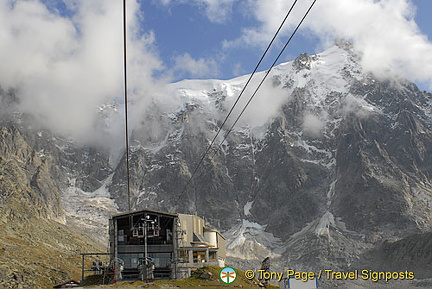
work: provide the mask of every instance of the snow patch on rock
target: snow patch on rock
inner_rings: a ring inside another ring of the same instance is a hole
[[[281,240],[272,234],[264,231],[266,226],[260,225],[260,224],[244,219],[241,222],[223,234],[227,239],[227,256],[248,260],[261,260],[267,256],[276,257],[281,257],[275,250],[276,248],[280,248],[282,244]]]
[[[69,185],[67,189],[62,192],[62,205],[65,211],[66,218],[66,222],[72,225],[81,227],[96,233],[93,235],[105,244],[107,240],[108,222],[112,215],[118,213],[118,208],[114,201],[116,200],[110,198],[110,194],[108,190],[108,185],[112,182],[113,173],[108,178],[104,180],[102,186],[93,192],[86,192],[75,186],[75,178],[69,180]]]

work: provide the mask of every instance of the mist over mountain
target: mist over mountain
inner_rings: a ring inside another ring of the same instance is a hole
[[[341,40],[334,46],[316,55],[302,54],[293,61],[275,67],[239,122],[223,142],[223,138],[235,118],[229,119],[216,141],[217,145],[204,160],[189,186],[185,187],[200,159],[247,80],[248,76],[227,80],[186,80],[164,86],[145,104],[132,100],[130,104],[134,111],[130,141],[131,204],[133,210],[150,209],[200,215],[226,235],[229,261],[246,269],[255,268],[264,257],[271,256],[274,269],[318,270],[323,269],[346,270],[362,266],[384,270],[388,259],[392,269],[400,262],[423,278],[431,277],[425,273],[432,262],[432,257],[416,247],[408,253],[404,244],[413,244],[417,238],[426,245],[432,229],[432,163],[432,94],[420,91],[412,82],[392,74],[377,76],[363,68],[360,55],[350,43]],[[0,92],[1,116],[0,159],[3,165],[0,203],[3,227],[14,223],[21,214],[61,223],[69,228],[83,228],[101,242],[106,244],[108,217],[114,213],[128,211],[122,106],[114,101],[100,106],[96,125],[97,137],[75,139],[66,133],[62,134],[37,121],[40,117],[20,110],[20,89],[3,88]],[[265,72],[255,75],[233,115],[237,116]],[[371,257],[369,252],[379,252],[379,262]],[[362,283],[363,288],[371,288],[369,283]]]

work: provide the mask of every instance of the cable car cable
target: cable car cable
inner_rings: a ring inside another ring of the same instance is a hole
[[[127,76],[127,29],[126,0],[123,0],[123,61],[124,83],[124,102],[125,124],[125,135],[126,157],[126,165],[127,185],[128,207],[128,212],[131,213],[131,203],[130,182],[130,170],[129,161],[130,155],[128,125],[128,88],[127,83],[128,85]]]
[[[272,69],[273,69],[277,62],[296,33],[307,16],[315,4],[317,0],[314,0],[314,1],[309,8],[306,13],[301,20],[280,52],[274,61],[271,66],[266,72],[264,78],[263,78],[254,92],[251,96],[246,104],[238,116],[235,121],[231,126],[227,133],[225,134],[224,138],[217,148],[215,153],[220,149],[223,143],[227,138],[248,106],[262,85]]]
[[[222,130],[228,119],[232,113],[235,107],[238,103],[240,99],[250,82],[252,78],[258,69],[265,56],[269,50],[280,31],[291,13],[296,4],[298,0],[295,0],[286,15],[273,37],[260,59],[258,63],[250,76],[229,112],[225,118],[222,124],[216,134],[213,138],[210,144],[207,148],[194,170],[184,188],[180,194],[177,200],[174,204],[173,210],[184,193],[186,192],[187,188],[196,174],[199,168],[202,164],[205,158],[209,153],[218,136]]]

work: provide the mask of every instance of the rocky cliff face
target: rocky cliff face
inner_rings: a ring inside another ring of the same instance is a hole
[[[0,229],[1,233],[0,240],[0,288],[49,288],[70,278],[78,278],[80,260],[79,252],[101,250],[102,246],[80,228],[67,226],[64,206],[54,168],[58,165],[53,163],[51,158],[41,155],[29,146],[17,127],[5,125],[0,130]]]
[[[360,260],[353,265],[353,267],[368,267],[372,270],[376,270],[377,271],[384,267],[392,271],[404,271],[408,268],[416,273],[415,277],[419,279],[427,278],[430,279],[430,274],[432,258],[431,254],[432,244],[432,236],[430,232],[429,233],[415,234],[394,242],[384,241],[373,249],[362,254]]]
[[[8,210],[3,211],[2,218],[12,218],[25,219],[31,216],[36,216],[49,219],[56,219],[60,220],[63,212],[62,210],[59,192],[55,187],[55,183],[49,172],[50,165],[49,160],[42,158],[26,143],[18,129],[13,127],[2,127],[0,132],[1,146],[1,151],[0,162],[2,182],[1,181],[2,200],[2,204],[7,204]],[[26,209],[23,210],[23,205]]]
[[[431,95],[420,91],[412,83],[396,77],[383,81],[364,71],[359,63],[359,57],[350,45],[340,42],[336,47],[316,56],[302,55],[293,62],[282,65],[271,72],[267,97],[280,101],[280,105],[264,123],[256,124],[254,118],[260,118],[260,110],[236,127],[215,153],[205,158],[202,167],[184,192],[184,187],[215,131],[244,78],[225,82],[186,81],[173,85],[171,93],[187,97],[188,102],[173,113],[156,113],[158,117],[145,119],[143,128],[134,132],[137,145],[132,149],[133,190],[135,208],[148,206],[167,211],[174,207],[181,211],[202,215],[229,236],[229,252],[241,263],[241,255],[259,259],[270,254],[279,259],[281,266],[293,265],[316,269],[324,265],[345,268],[357,259],[360,253],[373,247],[381,240],[395,240],[416,233],[431,230],[431,167],[427,159],[431,154]],[[114,180],[111,192],[124,211],[124,194]],[[153,126],[154,120],[160,124],[159,135],[152,139],[147,138],[145,125]],[[117,170],[114,175],[124,175],[123,170]]]
[[[276,267],[320,269],[324,266],[334,268],[347,268],[383,240],[396,241],[410,235],[431,231],[432,166],[429,160],[432,153],[432,95],[421,91],[409,81],[395,77],[380,80],[362,69],[353,47],[341,41],[337,46],[314,56],[303,54],[294,61],[280,65],[271,72],[266,85],[253,101],[245,116],[222,143],[229,127],[224,127],[216,142],[220,146],[205,157],[190,184],[186,185],[208,145],[244,84],[246,77],[225,81],[216,80],[184,81],[169,85],[164,92],[174,100],[169,108],[155,101],[142,112],[142,123],[131,132],[130,160],[132,209],[145,208],[199,214],[228,237],[228,251],[233,261],[248,267],[270,254]],[[102,235],[109,214],[127,210],[125,154],[115,155],[115,149],[95,146],[83,146],[39,128],[30,127],[23,117],[10,114],[5,119],[15,119],[14,125],[3,126],[1,139],[2,161],[7,161],[9,155],[15,155],[15,165],[26,171],[19,183],[32,188],[36,196],[28,196],[47,218],[64,219],[67,224],[83,226]],[[10,176],[20,174],[9,170]]]

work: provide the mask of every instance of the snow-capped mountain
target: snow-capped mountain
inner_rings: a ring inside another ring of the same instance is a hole
[[[165,211],[197,214],[225,233],[230,261],[245,267],[256,266],[264,257],[271,256],[275,267],[319,270],[324,268],[345,269],[361,263],[364,255],[385,241],[393,242],[412,235],[432,231],[432,163],[432,95],[421,91],[412,83],[395,75],[381,80],[361,67],[361,57],[349,43],[340,40],[336,46],[316,55],[303,54],[293,61],[275,67],[237,124],[223,141],[224,136],[266,72],[257,73],[216,141],[216,145],[206,157],[189,185],[185,187],[206,149],[249,77],[245,76],[229,80],[187,80],[168,85],[140,114],[141,122],[131,133],[130,161],[132,209],[150,208]],[[42,129],[29,128],[22,116],[9,115],[3,129],[17,130],[36,156],[44,160],[61,203],[56,206],[55,216],[71,226],[84,226],[99,236],[103,236],[109,214],[127,210],[126,171],[124,150],[89,145],[82,146]],[[100,108],[104,119],[117,112],[114,104]],[[52,199],[46,199],[45,206],[51,206]],[[3,98],[10,94],[3,92]]]

